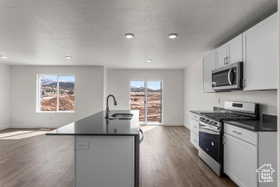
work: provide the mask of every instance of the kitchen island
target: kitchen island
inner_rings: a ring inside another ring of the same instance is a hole
[[[133,115],[131,119],[123,118],[113,118],[105,119],[106,113],[102,112],[97,113],[90,116],[64,126],[48,133],[47,135],[59,135],[64,136],[66,135],[74,137],[74,147],[75,181],[75,187],[139,187],[139,145],[143,138],[143,134],[139,127],[139,115],[138,111],[123,111],[111,111],[110,114],[119,113],[117,114],[128,113]]]

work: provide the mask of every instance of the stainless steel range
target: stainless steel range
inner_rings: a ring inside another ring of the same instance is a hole
[[[253,120],[258,118],[258,104],[245,102],[239,102],[225,101],[223,110],[207,113],[201,113],[202,117],[200,118],[199,127],[199,155],[202,160],[219,176],[222,174],[223,168],[223,121],[228,120],[235,121],[242,120]]]

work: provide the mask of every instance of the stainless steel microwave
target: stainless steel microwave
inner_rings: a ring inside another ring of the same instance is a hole
[[[238,90],[242,90],[243,88],[243,62],[236,62],[238,63],[233,63],[229,65],[216,69],[212,71],[212,88],[216,91],[223,91]]]

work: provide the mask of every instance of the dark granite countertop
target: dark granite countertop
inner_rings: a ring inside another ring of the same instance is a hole
[[[196,114],[201,115],[202,113],[206,113],[215,112],[212,110],[205,111],[199,110],[190,110],[190,112]]]
[[[242,128],[253,131],[277,131],[277,116],[264,114],[261,119],[262,120],[248,120],[230,121],[224,120],[224,123],[227,123]],[[192,113],[197,114],[202,116],[204,113],[208,113],[220,111],[223,111],[223,109],[218,107],[214,107],[212,111],[210,110],[206,111],[198,110],[191,110]]]
[[[212,110],[190,110],[190,112],[195,114],[202,115],[205,113],[220,112],[225,111],[225,109],[222,109],[224,108],[214,106]]]
[[[232,121],[225,121],[223,122],[232,125],[249,130],[254,131],[258,131],[262,132],[269,131],[277,131],[277,116],[269,115],[263,115],[262,119],[260,120],[250,120]]]
[[[119,120],[121,119],[109,120],[105,119],[105,112],[103,111],[92,115],[74,122],[70,123],[69,124],[52,131],[46,134],[48,135],[73,135],[101,136],[138,136],[139,134],[139,121],[137,118],[138,114],[138,111],[128,110],[119,110],[117,111],[111,111],[111,113],[117,112],[120,113],[130,113],[134,114],[132,119],[130,120]]]

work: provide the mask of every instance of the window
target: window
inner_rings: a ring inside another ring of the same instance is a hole
[[[73,112],[75,109],[75,94],[74,90],[75,84],[75,76],[71,75],[47,75],[43,74],[45,75],[38,75],[38,90],[37,107],[37,111],[41,112],[45,112],[49,111],[54,112]]]
[[[130,81],[130,89],[129,93],[130,99],[130,108],[133,110],[139,110],[139,119],[141,122],[156,123],[161,123],[162,119],[162,81]]]

